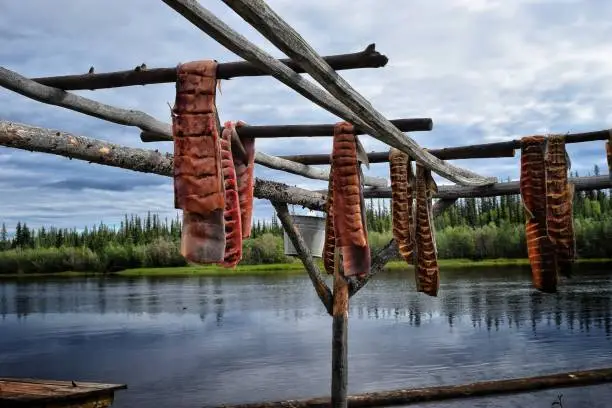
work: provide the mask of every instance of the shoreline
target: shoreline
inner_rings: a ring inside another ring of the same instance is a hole
[[[9,274],[0,272],[0,279],[23,278],[39,278],[60,277],[64,278],[79,277],[203,277],[256,276],[270,276],[293,275],[306,273],[300,261],[295,263],[279,264],[239,265],[234,269],[228,269],[212,265],[208,266],[191,266],[156,268],[146,268],[128,269],[121,271],[109,273],[91,272],[79,272],[69,271],[57,273],[39,273],[23,274],[15,273]],[[466,259],[443,259],[438,261],[441,269],[457,269],[491,267],[529,267],[529,261],[525,258],[509,259],[502,258],[498,259],[486,259],[477,261]],[[594,259],[577,259],[575,263],[581,265],[592,264],[600,266],[607,265],[612,265],[612,258]],[[414,268],[403,261],[391,261],[386,265],[385,270],[397,271]],[[314,260],[324,274],[321,259]]]

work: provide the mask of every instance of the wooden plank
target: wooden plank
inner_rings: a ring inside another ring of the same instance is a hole
[[[39,406],[52,407],[106,407],[112,404],[115,391],[128,388],[126,384],[109,384],[89,382],[80,382],[22,378],[2,377],[0,381],[0,407],[34,407]]]

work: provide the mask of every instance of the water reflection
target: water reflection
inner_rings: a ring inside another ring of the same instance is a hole
[[[0,283],[0,375],[128,383],[129,391],[117,395],[116,407],[157,405],[183,408],[225,403],[306,397],[328,393],[331,323],[306,276],[250,277],[228,275],[223,277],[155,278],[113,278],[9,280]],[[543,295],[532,289],[528,269],[512,269],[445,271],[439,298],[431,298],[414,291],[414,277],[410,271],[381,274],[352,299],[349,312],[349,389],[351,393],[411,386],[415,387],[601,367],[612,365],[610,326],[612,285],[610,274],[589,270],[580,272],[555,295]],[[595,406],[606,393],[577,390],[567,391],[567,406]],[[551,397],[544,401],[526,396],[508,399],[510,404],[471,402],[464,406],[550,406]]]
[[[378,277],[352,299],[349,311],[351,319],[393,320],[417,327],[434,319],[444,318],[450,328],[460,322],[469,321],[474,328],[498,331],[504,327],[520,329],[529,324],[534,334],[541,327],[589,333],[592,329],[603,330],[608,337],[612,330],[612,291],[611,278],[604,274],[584,272],[565,283],[559,293],[552,295],[539,293],[530,287],[528,272],[523,269],[509,269],[500,274],[493,270],[470,273],[455,271],[446,272],[438,299],[414,292],[412,272],[387,273]],[[0,285],[0,315],[4,318],[11,313],[22,319],[31,314],[86,312],[98,314],[117,313],[158,315],[162,313],[179,314],[198,314],[202,322],[213,315],[216,326],[223,327],[226,308],[241,312],[263,310],[276,316],[297,321],[324,312],[306,278],[302,276],[285,278],[267,277],[226,277],[171,278],[116,278],[56,279],[29,281],[20,280],[6,281]]]

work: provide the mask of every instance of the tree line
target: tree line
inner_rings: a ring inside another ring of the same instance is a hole
[[[0,273],[25,272],[53,272],[69,270],[100,271],[114,271],[128,268],[147,267],[182,266],[187,265],[180,252],[181,217],[161,220],[157,214],[149,212],[145,217],[127,214],[117,227],[101,223],[81,230],[51,227],[32,229],[24,222],[18,222],[10,236],[5,223],[0,226]],[[505,196],[461,199],[434,220],[439,259],[465,258],[476,260],[488,258],[527,258],[524,229],[525,213],[519,194]],[[580,258],[612,258],[612,199],[609,191],[576,191],[574,198],[574,219],[577,253]],[[274,214],[271,219],[254,221],[251,237],[243,242],[243,264],[288,263],[296,260],[284,255],[283,230]],[[367,199],[366,213],[371,249],[375,251],[391,240],[392,219],[389,199]]]

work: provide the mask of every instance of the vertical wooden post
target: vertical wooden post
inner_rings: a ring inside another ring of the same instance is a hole
[[[332,345],[331,407],[335,408],[347,408],[348,359],[347,347],[348,319],[349,284],[341,272],[341,268],[340,257],[338,249],[336,248],[334,263],[333,304]]]

